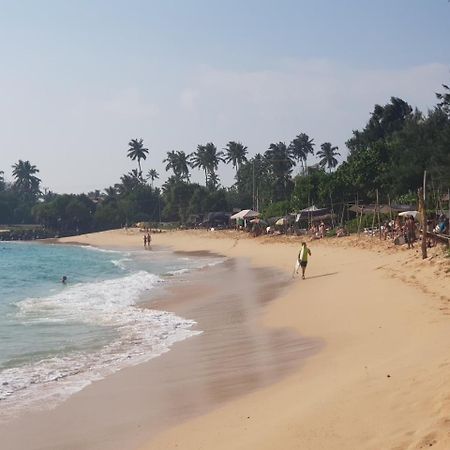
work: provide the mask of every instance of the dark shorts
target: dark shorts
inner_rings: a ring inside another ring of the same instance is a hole
[[[300,261],[300,265],[301,267],[305,267],[305,269],[307,265],[307,261]]]

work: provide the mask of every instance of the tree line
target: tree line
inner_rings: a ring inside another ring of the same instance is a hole
[[[436,94],[439,103],[425,114],[396,96],[384,105],[375,105],[364,128],[353,131],[346,143],[349,156],[339,165],[336,157],[340,155],[338,147],[324,141],[317,149],[314,140],[305,132],[301,132],[287,144],[283,142],[271,143],[265,151],[249,156],[248,148],[241,142],[231,141],[221,150],[212,142],[196,146],[196,150],[189,154],[181,150],[169,150],[163,160],[168,177],[161,188],[153,186],[160,175],[154,168],[143,171],[144,162],[151,159],[151,153],[142,139],[131,139],[125,154],[136,163],[136,169],[122,175],[119,182],[103,190],[81,194],[57,194],[41,188],[38,168],[29,161],[19,160],[12,168],[13,182],[7,182],[0,171],[0,223],[37,223],[61,233],[79,232],[106,229],[142,221],[160,221],[187,222],[190,217],[213,211],[230,211],[234,208],[258,208],[265,216],[280,215],[304,208],[314,203],[320,206],[357,201],[370,202],[375,200],[377,191],[386,200],[399,203],[415,203],[417,188],[421,185],[424,169],[428,174],[428,181],[435,192],[444,192],[450,185],[450,99],[448,86],[443,85],[444,92]],[[221,186],[218,171],[221,164],[231,164],[235,171],[235,181],[231,187]],[[190,182],[192,169],[198,169],[204,173],[204,184]],[[311,166],[307,160],[314,155],[319,161]]]

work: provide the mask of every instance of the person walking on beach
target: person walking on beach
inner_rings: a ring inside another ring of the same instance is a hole
[[[147,244],[147,237],[145,234],[143,238],[144,244],[144,248],[146,248]]]
[[[147,234],[147,244],[150,248],[151,242],[151,236],[149,231]]]
[[[298,258],[296,269],[296,273],[298,273],[298,268],[301,267],[302,271],[302,279],[305,279],[305,273],[308,262],[308,256],[311,256],[311,252],[309,248],[307,247],[306,242],[302,242],[302,246],[299,253]]]

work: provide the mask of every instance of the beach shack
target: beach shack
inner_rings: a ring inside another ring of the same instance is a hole
[[[230,221],[235,221],[236,227],[237,228],[247,228],[247,227],[251,220],[259,217],[260,213],[257,212],[250,209],[240,210],[239,212],[234,214],[230,217]]]

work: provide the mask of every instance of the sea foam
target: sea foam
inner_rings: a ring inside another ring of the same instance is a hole
[[[139,271],[126,276],[107,280],[69,285],[56,294],[40,298],[27,298],[17,303],[17,318],[23,325],[56,323],[71,324],[89,324],[112,330],[115,337],[96,351],[70,351],[0,371],[0,417],[5,418],[24,408],[47,408],[53,406],[90,383],[122,368],[147,361],[169,350],[171,344],[202,332],[192,329],[196,322],[181,318],[172,313],[142,308],[137,303],[140,297],[162,282],[161,278],[145,271]]]

